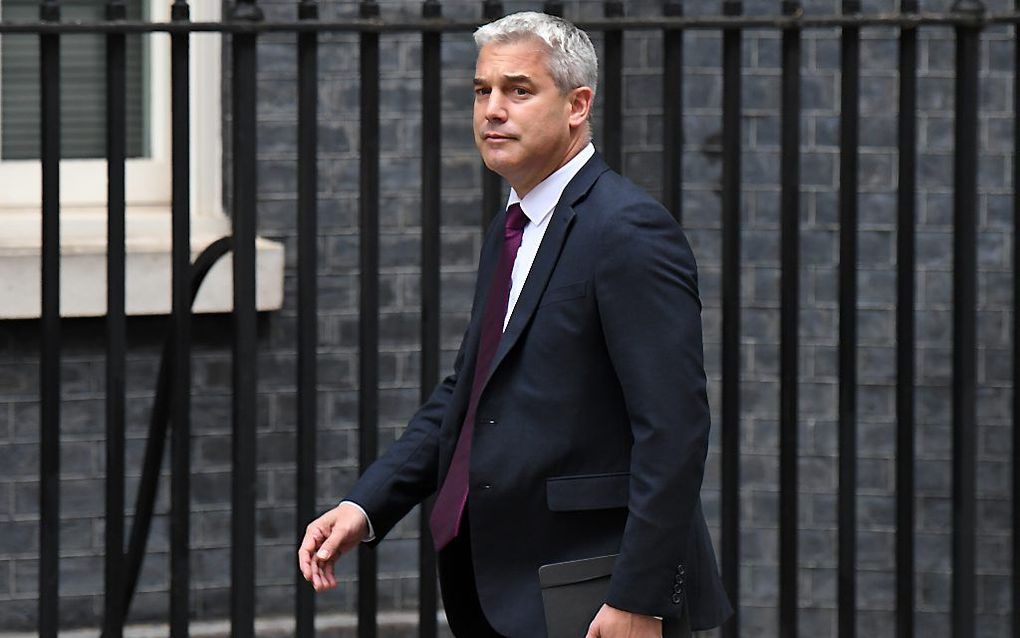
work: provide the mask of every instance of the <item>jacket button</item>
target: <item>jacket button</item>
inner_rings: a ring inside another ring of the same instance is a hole
[[[491,489],[492,485],[488,483],[484,483],[480,486],[483,490],[487,490]]]
[[[483,424],[486,425],[495,425],[498,423],[493,419],[483,419]]]
[[[679,584],[682,584],[683,582],[683,576],[679,574],[678,573],[675,577],[675,582]]]
[[[683,587],[682,583],[679,583],[674,586],[674,594],[681,594],[683,591]]]
[[[679,604],[682,602],[683,598],[681,594],[675,593],[674,593],[672,597],[672,602],[675,604]]]

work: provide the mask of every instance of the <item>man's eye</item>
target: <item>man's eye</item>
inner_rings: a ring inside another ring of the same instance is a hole
[[[491,90],[487,88],[486,88],[479,87],[474,90],[476,96],[488,95],[489,94]]]
[[[529,94],[529,90],[519,87],[518,87],[513,90],[515,95],[521,97],[525,96]]]

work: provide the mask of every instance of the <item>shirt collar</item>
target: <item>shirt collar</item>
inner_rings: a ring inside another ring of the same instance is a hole
[[[519,197],[515,190],[511,188],[507,208],[515,203],[520,203],[522,210],[532,225],[539,225],[543,224],[555,207],[567,185],[594,154],[595,150],[593,145],[590,141],[586,146],[565,164],[533,188],[523,199]]]

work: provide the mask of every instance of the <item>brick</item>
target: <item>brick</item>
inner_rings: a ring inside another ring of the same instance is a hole
[[[867,190],[891,190],[895,185],[895,177],[897,169],[897,160],[894,155],[885,153],[869,152],[860,154],[859,159],[859,165],[858,182],[859,188]]]
[[[32,555],[39,551],[38,539],[38,521],[18,521],[2,520],[0,526],[0,555],[10,556],[15,555]]]
[[[745,78],[742,88],[744,105],[747,110],[778,110],[780,106],[780,84],[775,76],[753,75]]]
[[[38,385],[39,369],[37,364],[20,364],[0,364],[0,399],[34,396],[38,396]]]
[[[892,610],[895,598],[895,581],[893,573],[881,571],[858,570],[858,597],[859,603],[863,608]]]
[[[881,228],[892,229],[896,218],[896,197],[888,193],[860,193],[858,200],[859,228]]]
[[[886,115],[897,111],[898,81],[893,77],[883,76],[867,77],[867,81],[862,81],[860,88],[860,98],[859,108],[862,116],[869,116],[873,114]]]
[[[836,177],[837,156],[832,153],[825,153],[801,152],[801,184],[805,186],[815,186],[824,187],[831,186],[835,183]]]
[[[722,58],[721,39],[717,33],[702,32],[688,34],[684,41],[684,60],[685,66],[690,67],[718,68]]]
[[[801,107],[806,111],[833,111],[838,109],[835,98],[836,90],[835,77],[828,75],[803,75],[801,85]]]
[[[38,601],[32,598],[22,598],[9,600],[0,600],[0,618],[4,618],[4,627],[14,631],[37,631],[37,619]]]

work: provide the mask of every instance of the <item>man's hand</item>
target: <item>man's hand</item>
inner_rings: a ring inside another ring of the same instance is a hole
[[[341,504],[325,513],[307,526],[305,535],[298,551],[298,560],[300,569],[305,579],[311,583],[316,591],[322,591],[334,588],[337,584],[334,573],[334,564],[337,558],[359,544],[368,535],[368,523],[363,513],[356,507],[346,504]]]
[[[601,608],[590,625],[585,638],[662,638],[662,621],[652,616],[625,611],[604,604]]]

